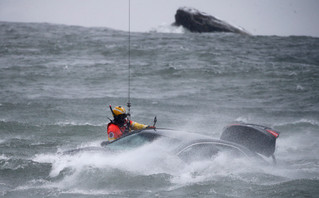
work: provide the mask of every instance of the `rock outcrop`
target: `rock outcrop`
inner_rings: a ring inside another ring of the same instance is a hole
[[[183,7],[178,9],[175,15],[175,23],[173,23],[173,25],[178,26],[182,26],[192,32],[196,32],[200,33],[207,32],[229,32],[242,34],[249,35],[246,31],[242,30],[231,25],[225,22],[205,13],[201,12],[196,9],[192,8]]]

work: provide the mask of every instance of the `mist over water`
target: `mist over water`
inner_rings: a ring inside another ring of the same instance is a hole
[[[224,152],[210,160],[203,160],[187,164],[168,151],[175,145],[170,143],[155,142],[136,149],[118,154],[107,153],[102,150],[83,151],[66,155],[62,153],[75,148],[97,147],[107,139],[106,125],[111,114],[107,105],[126,105],[128,93],[128,33],[105,28],[88,28],[61,25],[0,22],[0,29],[0,138],[0,196],[9,197],[106,197],[242,197],[315,197],[319,192],[319,144],[319,39],[310,37],[244,36],[233,34],[191,34],[178,29],[168,29],[164,26],[147,33],[131,33],[131,96],[133,121],[152,125],[154,115],[158,118],[157,126],[207,135],[219,139],[223,128],[232,122],[239,121],[265,125],[280,131],[275,154],[277,158],[276,166],[230,156]]]

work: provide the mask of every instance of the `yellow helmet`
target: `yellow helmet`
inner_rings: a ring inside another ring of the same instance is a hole
[[[124,107],[120,106],[116,106],[115,108],[114,106],[113,112],[115,116],[124,115],[126,115],[126,111]]]

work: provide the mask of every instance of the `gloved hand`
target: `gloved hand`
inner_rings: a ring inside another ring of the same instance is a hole
[[[156,129],[156,127],[154,126],[147,126],[147,129]]]

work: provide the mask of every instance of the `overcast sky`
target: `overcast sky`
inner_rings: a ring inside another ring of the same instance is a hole
[[[254,35],[279,35],[283,36],[292,35],[305,35],[319,37],[319,0],[131,0],[131,31],[148,31],[161,25],[174,23],[174,16],[178,8],[184,6],[192,7],[225,21],[233,25],[242,27]],[[129,0],[0,0],[0,21],[33,22],[45,22],[72,25],[107,27],[122,30],[128,30],[128,4]]]

